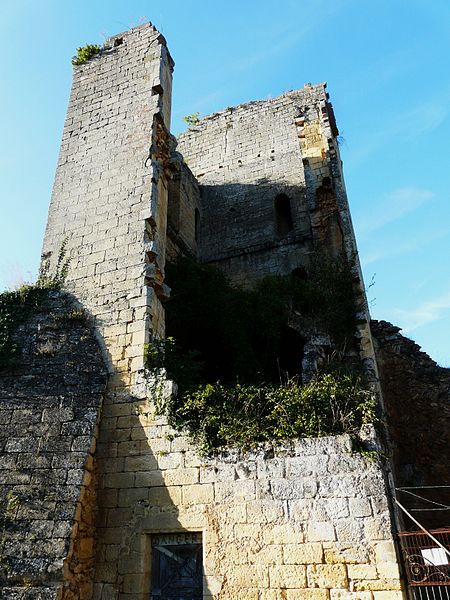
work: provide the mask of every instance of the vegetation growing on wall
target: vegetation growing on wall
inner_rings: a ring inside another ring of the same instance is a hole
[[[88,44],[84,46],[77,48],[77,54],[72,57],[72,65],[80,65],[86,62],[101,51],[101,46],[94,44]]]
[[[169,419],[169,423],[177,429],[187,431],[192,440],[198,444],[204,453],[211,454],[230,446],[248,449],[260,442],[344,433],[357,434],[362,424],[374,421],[375,402],[373,394],[365,389],[360,378],[352,375],[324,373],[306,385],[300,385],[298,380],[291,380],[281,385],[268,384],[256,385],[236,384],[232,386],[225,386],[220,383],[199,385],[190,392],[166,399],[162,408]]]
[[[301,320],[302,328],[310,333],[320,332],[329,334],[334,348],[349,347],[353,344],[356,310],[352,285],[353,279],[350,267],[344,259],[319,258],[311,265],[307,279],[291,276],[272,276],[261,280],[253,290],[243,290],[230,285],[224,274],[212,266],[201,264],[187,258],[182,258],[167,267],[167,280],[172,289],[171,298],[165,305],[167,334],[175,338],[181,354],[196,352],[203,363],[203,375],[210,383],[218,380],[228,385],[238,380],[246,383],[279,382],[283,379],[283,352],[287,337],[292,331],[289,327],[290,318],[294,317]],[[288,372],[290,378],[299,372]]]
[[[29,284],[23,286],[16,290],[0,293],[0,368],[6,366],[17,356],[18,348],[14,340],[14,334],[18,327],[34,314],[45,307],[50,291],[60,289],[67,275],[69,261],[66,257],[66,244],[64,241],[59,252],[54,272],[50,274],[48,261],[43,261],[37,282],[33,285]]]
[[[200,112],[196,112],[189,115],[184,116],[183,119],[185,123],[189,126],[189,128],[193,127],[199,123],[201,119],[200,118]]]
[[[148,368],[156,372],[164,366],[169,378],[177,382],[179,393],[163,401],[158,408],[168,416],[170,424],[179,430],[185,429],[207,454],[232,445],[247,447],[262,441],[348,432],[354,434],[363,423],[374,420],[374,395],[365,389],[361,375],[349,368],[348,362],[330,360],[314,380],[305,385],[300,384],[299,372],[285,370],[283,360],[284,347],[290,318],[296,314],[305,329],[329,334],[335,348],[351,347],[353,343],[356,310],[352,286],[353,280],[350,266],[343,258],[333,259],[321,257],[311,267],[307,279],[294,276],[264,278],[252,291],[232,287],[219,269],[183,257],[167,268],[167,277],[173,293],[165,306],[167,331],[171,336],[163,342],[155,342],[147,347],[146,361]]]

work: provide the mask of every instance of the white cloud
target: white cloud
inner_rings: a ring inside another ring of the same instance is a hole
[[[372,250],[366,250],[361,253],[361,262],[364,268],[373,263],[413,252],[422,247],[433,242],[446,237],[450,234],[450,227],[445,228],[437,231],[429,231],[416,234],[413,238],[409,238],[403,243],[399,243],[398,237],[394,243],[386,243],[382,246],[378,243],[376,248]]]
[[[393,309],[392,312],[396,317],[396,319],[405,332],[411,332],[423,326],[442,319],[450,308],[450,289],[447,292],[431,300],[425,302],[410,310]]]
[[[431,191],[412,186],[397,189],[383,195],[381,199],[377,204],[377,208],[376,212],[359,219],[356,228],[361,237],[388,224],[399,219],[405,215],[414,211],[422,205],[432,199],[435,195]]]

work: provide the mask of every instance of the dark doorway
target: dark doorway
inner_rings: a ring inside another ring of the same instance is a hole
[[[284,383],[290,379],[297,378],[301,379],[302,363],[304,352],[304,347],[305,343],[303,338],[297,331],[287,325],[283,332],[281,340],[279,357],[278,362],[278,367],[280,380]]]
[[[203,600],[203,592],[202,543],[200,533],[176,533],[172,534],[160,534],[152,536],[152,553],[151,600]]]
[[[276,227],[278,236],[283,237],[287,235],[294,228],[293,223],[290,200],[285,194],[279,194],[275,199]]]

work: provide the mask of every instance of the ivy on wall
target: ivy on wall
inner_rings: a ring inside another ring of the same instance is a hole
[[[59,251],[54,272],[50,274],[50,265],[47,260],[42,263],[38,279],[34,285],[30,284],[24,285],[15,290],[0,293],[0,368],[9,365],[18,355],[18,348],[14,340],[14,334],[18,327],[24,323],[34,314],[46,306],[50,291],[59,290],[66,279],[69,266],[69,260],[66,256],[66,241],[64,241]]]

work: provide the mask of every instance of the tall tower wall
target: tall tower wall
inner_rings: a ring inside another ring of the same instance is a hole
[[[151,332],[162,337],[164,333],[163,312],[158,298],[161,294],[165,255],[167,199],[167,178],[165,172],[168,160],[172,70],[173,64],[162,35],[149,24],[111,38],[99,54],[86,63],[74,68],[73,84],[64,129],[43,249],[44,256],[54,265],[59,250],[65,241],[68,254],[71,258],[67,284],[70,290],[94,317],[96,330],[104,341],[112,369],[126,378],[141,368],[144,343]]]
[[[369,314],[344,182],[338,142],[338,131],[325,84],[307,85],[303,88],[266,101],[255,101],[208,116],[178,137],[178,148],[199,183],[201,195],[201,217],[199,231],[198,251],[200,260],[218,265],[237,285],[248,286],[267,275],[288,274],[299,268],[307,271],[312,257],[345,254],[354,266],[354,289],[359,307],[358,320],[361,356],[376,380],[376,365],[369,325]]]

